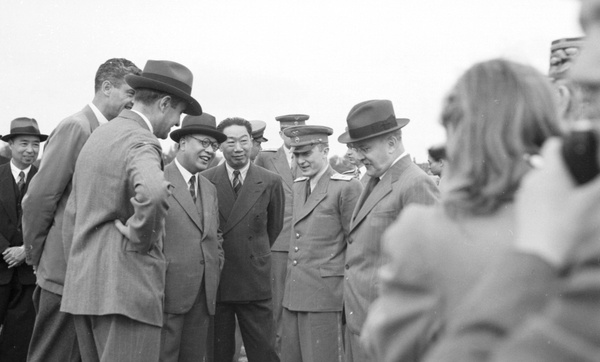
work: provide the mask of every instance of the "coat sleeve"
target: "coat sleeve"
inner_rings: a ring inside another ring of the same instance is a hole
[[[26,260],[29,265],[38,265],[48,232],[54,221],[54,217],[59,203],[64,193],[70,191],[72,177],[77,159],[82,148],[91,133],[74,120],[62,121],[54,131],[45,147],[40,169],[32,180],[22,203],[23,214],[22,219],[24,242],[26,253]]]
[[[136,194],[130,200],[135,212],[127,221],[130,231],[130,248],[138,252],[145,253],[162,242],[164,231],[164,221],[168,207],[168,197],[170,197],[172,185],[165,180],[161,165],[161,152],[159,146],[149,143],[138,143],[131,148],[127,156],[127,166],[126,170],[131,184],[134,188]]]
[[[370,308],[369,313],[361,334],[362,341],[377,361],[391,362],[396,361],[416,361],[420,360],[440,328],[440,312],[442,300],[435,282],[435,277],[431,272],[427,258],[420,248],[421,236],[418,219],[412,215],[409,209],[404,212],[397,223],[393,224],[382,237],[383,251],[390,261],[382,267],[379,273],[380,286],[379,295]],[[402,234],[402,241],[397,240]]]
[[[550,297],[549,291],[557,292],[558,274],[548,263],[535,256],[515,251],[508,251],[500,257],[497,262],[490,267],[482,278],[466,297],[454,313],[454,317],[448,323],[447,331],[427,356],[426,361],[488,361],[492,353],[522,322],[529,315],[542,309]]]
[[[285,203],[285,196],[281,179],[279,176],[272,185],[270,192],[270,200],[267,212],[268,212],[267,231],[271,247],[274,244],[283,227],[283,223]]]
[[[362,191],[363,186],[357,179],[353,179],[343,188],[339,204],[341,220],[341,224],[344,232],[344,235],[348,236],[351,219],[354,209]]]

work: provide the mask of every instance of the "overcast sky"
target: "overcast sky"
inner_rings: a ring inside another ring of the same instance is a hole
[[[112,57],[127,57],[142,69],[147,59],[176,61],[189,67],[194,74],[193,95],[206,111],[220,120],[233,116],[267,121],[267,147],[281,146],[275,116],[301,112],[310,115],[308,123],[331,126],[334,130],[331,154],[343,154],[346,147],[337,143],[337,137],[344,132],[346,116],[353,105],[368,99],[391,99],[397,116],[411,118],[411,123],[404,128],[404,145],[418,162],[425,162],[427,147],[444,141],[445,134],[438,120],[443,98],[460,74],[475,62],[497,57],[503,57],[527,63],[546,73],[551,40],[581,35],[577,19],[579,2],[575,0],[432,0],[424,1],[392,0],[388,1],[328,0],[181,1],[123,0],[85,1],[77,0],[25,1],[3,0],[0,15],[0,33],[1,105],[0,134],[8,133],[11,119],[22,116],[37,118],[43,133],[50,133],[60,120],[78,111],[93,98],[93,76],[100,64]],[[171,142],[162,142],[165,148],[171,147]]]

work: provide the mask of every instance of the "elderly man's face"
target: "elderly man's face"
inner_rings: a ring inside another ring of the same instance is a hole
[[[39,153],[40,140],[38,136],[24,136],[16,136],[8,141],[9,145],[12,152],[12,161],[15,166],[20,169],[25,169],[35,161],[36,161]]]
[[[356,149],[356,157],[366,168],[366,173],[371,177],[381,177],[389,168],[394,160],[394,152],[395,148],[390,139],[390,136],[386,135],[350,144],[351,147]]]
[[[249,158],[252,146],[252,140],[250,135],[245,127],[240,125],[232,125],[223,129],[223,132],[227,137],[226,141],[221,144],[221,150],[225,159],[230,166],[235,169],[241,169],[249,162]]]

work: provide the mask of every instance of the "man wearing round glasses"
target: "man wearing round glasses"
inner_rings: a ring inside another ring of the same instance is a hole
[[[177,153],[174,161],[165,167],[165,178],[174,186],[172,196],[169,200],[169,209],[165,222],[164,254],[169,262],[166,275],[163,326],[161,333],[160,361],[191,361],[202,360],[206,353],[206,344],[209,321],[209,315],[214,315],[217,289],[221,270],[224,262],[221,233],[219,229],[218,204],[215,185],[198,174],[207,168],[221,142],[227,137],[217,130],[215,117],[203,112],[201,116],[187,116],[183,119],[181,128],[172,132],[169,137],[177,143]]]

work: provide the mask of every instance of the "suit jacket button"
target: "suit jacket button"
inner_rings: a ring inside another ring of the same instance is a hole
[[[204,262],[206,261],[202,260],[201,259],[200,264],[204,265],[206,263]]]
[[[353,239],[351,238],[350,239],[349,237],[348,242],[350,245],[353,241]]]
[[[345,267],[346,271],[347,270],[350,268],[348,264],[346,264]]]

